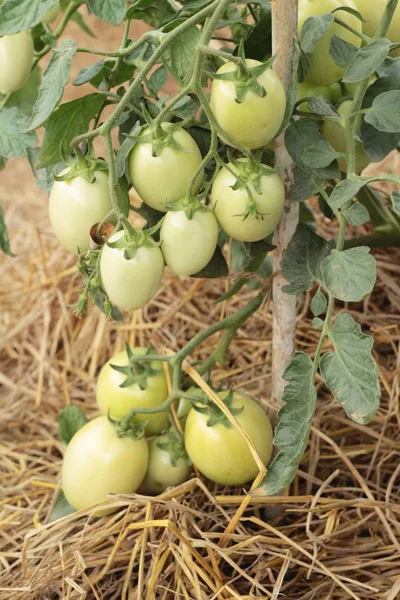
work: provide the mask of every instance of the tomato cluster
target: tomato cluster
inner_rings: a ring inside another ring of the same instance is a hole
[[[241,432],[230,424],[226,416],[214,405],[205,403],[205,397],[199,388],[190,388],[191,401],[184,397],[176,403],[175,412],[184,433],[183,437],[171,427],[168,412],[162,409],[168,399],[168,386],[162,363],[156,360],[146,359],[151,349],[127,347],[125,351],[116,353],[102,368],[98,378],[96,396],[101,415],[83,426],[73,437],[66,449],[62,470],[62,488],[67,499],[73,508],[80,510],[100,502],[110,493],[133,493],[138,489],[147,494],[159,494],[171,486],[179,485],[189,478],[193,464],[198,471],[214,482],[225,485],[242,485],[255,478],[258,472],[258,466],[246,440]],[[244,394],[221,392],[220,398],[251,440],[260,459],[266,466],[272,454],[272,429],[267,415],[257,402]],[[134,412],[142,409],[161,410],[147,414]],[[99,516],[112,511],[100,508],[94,513]]]

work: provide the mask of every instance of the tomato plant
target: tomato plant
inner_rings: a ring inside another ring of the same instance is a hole
[[[181,484],[189,478],[191,471],[191,467],[184,449],[183,443],[179,437],[172,433],[168,433],[154,438],[149,443],[149,460],[148,467],[145,478],[142,485],[144,492],[148,494],[159,494],[166,490],[167,488]]]

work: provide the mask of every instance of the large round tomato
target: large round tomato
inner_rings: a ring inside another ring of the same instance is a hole
[[[56,236],[61,245],[70,252],[77,254],[85,252],[90,248],[90,230],[93,225],[101,221],[110,211],[112,207],[109,191],[109,181],[108,174],[104,171],[94,171],[95,180],[92,184],[83,177],[78,176],[66,181],[55,181],[50,194],[49,203],[49,213],[51,225]],[[67,173],[69,169],[65,169],[60,175]]]
[[[135,408],[154,408],[161,405],[168,398],[168,389],[162,363],[155,361],[150,363],[146,363],[144,368],[149,367],[157,373],[147,375],[144,390],[137,382],[121,388],[127,378],[124,374],[112,368],[112,364],[119,367],[126,367],[129,363],[126,351],[116,353],[102,368],[97,381],[96,396],[100,412],[104,415],[110,414],[112,418],[119,420],[126,416],[129,411]],[[147,421],[145,432],[149,435],[158,434],[168,426],[168,415],[165,411],[152,414],[139,414],[134,417],[134,421],[138,423]],[[137,347],[131,349],[134,355],[146,354],[146,348]]]
[[[73,437],[66,449],[62,467],[62,488],[66,498],[70,505],[77,510],[85,509],[104,500],[107,495],[113,493],[128,494],[136,491],[144,479],[148,464],[148,446],[145,438],[135,439],[128,437],[118,437],[114,426],[105,415],[94,419],[81,428]],[[101,509],[94,513],[97,517],[113,511]]]
[[[265,89],[266,95],[262,97],[251,90],[247,91],[244,99],[240,104],[237,100],[237,91],[235,81],[215,79],[212,84],[211,99],[211,106],[216,119],[220,127],[237,143],[250,149],[258,148],[264,146],[275,137],[282,123],[286,106],[286,96],[282,85],[276,73],[270,68],[257,77],[257,83]],[[238,68],[233,62],[226,62],[216,73],[223,74],[231,72],[238,72]],[[262,64],[252,59],[245,59],[250,68]]]
[[[228,167],[242,179],[246,182],[257,209],[257,216],[249,215],[244,218],[249,206],[249,195],[246,188],[232,189],[238,178],[227,169],[223,167],[217,175],[212,186],[211,197],[217,219],[223,230],[230,236],[240,241],[253,242],[263,239],[273,232],[279,221],[284,207],[285,193],[284,185],[279,175],[275,174],[268,175],[260,173],[252,173],[248,169],[249,163],[246,159],[242,159],[233,164],[229,162]],[[255,186],[253,177],[260,177],[261,193],[258,192]]]
[[[144,202],[154,209],[165,212],[167,209],[165,204],[174,202],[183,198],[186,194],[189,181],[196,172],[202,160],[200,151],[195,141],[189,133],[182,128],[175,129],[172,134],[168,131],[174,126],[166,122],[162,127],[166,134],[172,135],[174,142],[179,145],[180,149],[167,145],[160,150],[158,154],[153,154],[157,142],[146,141],[138,142],[131,151],[129,159],[129,169],[132,182],[135,189]],[[202,170],[197,179],[193,191],[196,195],[203,181],[204,173]],[[150,128],[146,128],[141,132],[142,137],[150,136]]]
[[[306,81],[312,84],[322,86],[329,85],[342,78],[344,70],[334,63],[329,53],[330,41],[333,35],[337,36],[357,47],[361,46],[361,39],[337,23],[333,23],[329,30],[321,40],[317,44],[311,56],[311,68],[307,76]],[[299,35],[306,19],[310,17],[328,13],[340,7],[345,7],[356,9],[355,3],[351,0],[299,0]],[[354,29],[361,33],[362,27],[360,20],[355,16],[344,10],[335,12],[335,16]]]
[[[50,24],[54,22],[58,16],[60,12],[60,4],[58,1],[55,6],[45,13],[45,14],[42,18],[42,23],[46,24]]]
[[[149,443],[149,460],[148,469],[142,486],[145,493],[150,494],[160,494],[169,487],[176,486],[182,483],[188,479],[191,472],[191,467],[187,459],[183,456],[176,459],[174,464],[173,458],[169,450],[159,446],[164,446],[171,443],[171,434],[164,434],[164,435],[154,438]]]
[[[207,212],[199,210],[194,213],[190,220],[184,210],[168,211],[164,218],[160,233],[161,247],[166,264],[178,275],[182,278],[198,273],[208,264],[214,253],[218,240],[218,224],[213,212]]]
[[[159,247],[139,247],[133,258],[127,260],[124,256],[124,249],[103,246],[100,262],[100,270],[103,286],[111,302],[123,310],[130,311],[142,308],[148,304],[158,290],[162,279],[164,268],[164,261],[162,253]],[[117,241],[122,235],[121,230],[110,237],[110,242]]]
[[[245,439],[235,427],[228,427],[222,422],[212,425],[208,425],[209,416],[193,408],[188,415],[185,428],[185,446],[190,459],[201,473],[216,483],[227,485],[242,485],[255,478],[258,473],[258,467]],[[271,457],[273,432],[270,422],[266,414],[259,404],[249,397],[239,393],[234,393],[231,407],[235,409],[243,408],[242,412],[235,417],[252,441],[262,462],[267,465]],[[227,396],[223,393],[221,397]]]
[[[30,73],[34,55],[34,46],[32,36],[29,30],[25,30],[15,34],[0,36],[0,94],[6,95],[16,91],[23,87],[27,80]]]
[[[322,132],[327,140],[337,152],[346,152],[347,145],[346,144],[345,125],[344,121],[337,120],[339,122],[328,121],[324,121],[322,128]],[[371,161],[365,152],[362,143],[356,140],[355,145],[356,167],[356,173],[359,174],[369,165]],[[340,104],[340,105],[337,109],[340,115],[344,116],[348,115],[352,104],[352,100],[346,100]],[[339,158],[338,161],[342,171],[347,172],[347,162],[346,158]],[[358,117],[356,121],[355,132],[358,136],[360,134],[361,122],[361,117]]]
[[[354,0],[355,3],[359,11],[367,22],[362,24],[363,32],[370,37],[374,36],[380,24],[383,14],[389,0]],[[385,37],[394,43],[400,42],[400,4],[398,4],[394,14],[388,31]]]

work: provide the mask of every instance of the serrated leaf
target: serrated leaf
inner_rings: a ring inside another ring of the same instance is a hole
[[[324,187],[324,183],[318,178],[308,171],[306,171],[297,165],[296,164],[294,171],[294,182],[291,189],[292,195],[291,197],[292,201],[303,201],[310,198],[319,192],[320,188]]]
[[[27,126],[27,130],[32,130],[38,128],[50,115],[61,99],[65,85],[68,83],[72,59],[76,51],[71,40],[65,40],[60,47],[54,50],[49,64],[44,72],[43,77],[39,91],[39,96],[34,106],[31,118]]]
[[[59,437],[64,444],[68,444],[77,431],[85,425],[88,421],[85,414],[81,408],[74,404],[70,404],[62,410],[59,416]]]
[[[275,430],[274,445],[278,447],[279,453],[270,465],[259,489],[259,493],[264,492],[267,496],[279,493],[291,483],[296,475],[297,469],[307,445],[312,419],[315,412],[317,396],[314,382],[313,363],[309,356],[297,351],[293,356],[283,376],[288,383],[285,388],[283,398],[284,405],[278,413],[279,421]]]
[[[73,85],[78,86],[82,85],[89,82],[94,78],[101,73],[104,67],[105,63],[105,59],[101,59],[101,60],[97,62],[93,65],[91,65],[80,70],[72,82]]]
[[[49,523],[53,522],[68,515],[72,514],[77,511],[68,503],[63,492],[61,490],[52,509],[48,521]]]
[[[283,287],[284,292],[290,294],[298,294],[307,290],[313,285],[314,281],[318,281],[321,279],[320,268],[321,264],[330,252],[329,247],[325,240],[312,231],[308,226],[300,223],[285,253],[281,266],[283,275],[290,284]]]
[[[366,207],[359,203],[353,203],[349,208],[343,211],[342,213],[350,225],[358,227],[366,223],[370,220],[370,216],[368,211]]]
[[[95,15],[97,17],[103,21],[112,25],[120,25],[124,20],[127,9],[127,0],[86,0],[89,7]]]
[[[168,77],[168,73],[164,66],[161,66],[155,70],[151,75],[148,81],[148,87],[151,92],[156,96],[159,92],[165,85]]]
[[[40,22],[45,13],[56,5],[59,0],[3,0],[0,4],[0,35],[9,35],[17,33],[20,31],[32,28]]]
[[[395,213],[400,216],[400,193],[396,191],[393,191],[391,195],[392,206]]]
[[[252,58],[264,62],[268,55],[272,55],[272,12],[270,3],[261,4],[257,22],[255,24],[244,43],[244,49],[246,58]]]
[[[23,88],[13,93],[7,101],[7,107],[15,106],[28,117],[31,115],[33,107],[37,99],[41,80],[41,75],[39,67],[35,67],[29,77]]]
[[[392,90],[381,94],[375,98],[371,106],[365,115],[365,121],[374,127],[379,131],[386,133],[400,133],[400,90]]]
[[[28,159],[32,172],[36,179],[36,183],[39,188],[43,190],[49,195],[54,182],[53,173],[54,167],[50,167],[39,169],[37,167],[38,160],[40,152],[40,148],[29,148],[27,151],[27,155]],[[64,166],[62,162],[58,165],[55,165],[56,169],[61,165]]]
[[[322,356],[320,363],[321,374],[326,384],[331,390],[335,398],[343,407],[349,417],[357,423],[366,424],[374,417],[379,406],[380,396],[380,390],[377,366],[372,357],[373,338],[362,333],[360,325],[356,323],[349,314],[343,313],[336,318],[332,329],[329,334],[333,344],[335,352],[328,353]]]
[[[228,276],[229,270],[227,263],[223,254],[218,245],[213,256],[208,264],[199,272],[191,276],[197,278],[218,278]]]
[[[28,147],[34,147],[38,141],[35,132],[27,132],[26,127],[29,119],[20,111],[15,107],[8,108],[6,107],[0,110],[0,155],[7,158],[17,158],[26,156]]]
[[[341,38],[333,34],[330,41],[330,46],[329,53],[334,62],[340,67],[345,68],[351,63],[358,51],[357,47]]]
[[[323,116],[341,117],[329,99],[323,96],[318,96],[309,100],[308,101],[308,105],[311,111],[316,114]]]
[[[350,64],[346,67],[342,82],[349,83],[357,83],[367,78],[377,70],[386,58],[390,47],[390,41],[386,39],[378,39],[373,41],[366,46],[358,50]]]
[[[324,37],[331,27],[334,22],[334,18],[331,13],[308,17],[304,23],[301,32],[300,44],[303,51],[308,54],[312,53],[319,41]]]
[[[4,212],[2,207],[0,204],[0,249],[6,254],[10,256],[14,256],[11,250],[10,245],[7,227],[5,223],[4,216]]]
[[[343,251],[333,250],[330,256],[325,259],[321,266],[321,273],[325,286],[335,298],[344,301],[355,302],[360,301],[368,295],[373,290],[376,280],[376,262],[373,256],[370,255],[370,248],[365,246],[361,246]]]
[[[347,179],[340,182],[336,185],[331,194],[329,198],[329,206],[334,210],[339,209],[346,203],[354,197],[365,184],[365,181],[359,179],[353,178],[355,179]]]
[[[314,316],[318,316],[324,313],[326,309],[327,305],[327,300],[321,289],[321,287],[319,287],[316,292],[312,299],[311,304],[311,309]]]
[[[45,124],[46,133],[45,134],[42,147],[39,158],[39,168],[50,166],[59,162],[62,160],[61,151],[62,146],[68,147],[73,138],[88,131],[90,121],[92,120],[103,106],[105,99],[102,95],[94,93],[61,105],[52,114]]]
[[[296,164],[306,169],[310,169],[326,167],[332,163],[339,155],[328,142],[321,133],[317,122],[306,118],[292,121],[285,133],[285,143],[288,153]]]
[[[193,26],[181,34],[171,45],[167,47],[162,57],[164,65],[175,79],[181,83],[185,78],[191,66],[196,46],[200,38],[200,31],[197,27]]]

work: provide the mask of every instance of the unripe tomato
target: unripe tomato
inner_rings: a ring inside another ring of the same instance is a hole
[[[66,181],[55,181],[50,194],[49,203],[49,215],[52,228],[58,240],[63,247],[74,254],[86,252],[90,246],[90,230],[93,225],[103,220],[110,211],[112,207],[109,191],[109,178],[107,172],[98,170],[94,172],[95,180],[92,184],[80,175]],[[65,169],[60,175],[66,174],[69,169]]]
[[[339,101],[343,94],[342,89],[340,82],[335,82],[329,86],[330,88],[330,99],[332,103],[332,104],[336,105]]]
[[[162,253],[159,247],[139,247],[133,258],[129,259],[124,258],[124,249],[114,248],[104,245],[100,261],[100,270],[103,286],[111,302],[121,309],[127,311],[135,310],[146,306],[157,292],[162,279],[164,268],[164,261]],[[120,231],[111,236],[109,241],[114,242],[124,234]]]
[[[199,412],[193,407],[188,416],[185,428],[185,446],[190,459],[200,472],[214,482],[225,485],[242,485],[255,478],[259,471],[254,458],[245,439],[238,429],[232,426],[228,428],[224,423],[218,423],[214,425],[208,425],[209,415]],[[234,393],[231,407],[237,409],[243,408],[242,412],[235,417],[251,439],[261,460],[266,466],[269,461],[272,453],[272,440],[273,434],[271,424],[264,410],[254,400],[247,396],[239,393]],[[223,393],[221,397],[227,396]]]
[[[218,240],[218,224],[213,212],[208,212],[197,210],[190,220],[183,209],[178,211],[169,211],[165,216],[161,227],[160,236],[162,243],[161,247],[166,264],[182,279],[199,272],[208,264],[212,257],[216,248]]]
[[[239,103],[237,99],[237,92],[235,82],[231,80],[221,80],[215,79],[212,84],[211,99],[211,106],[215,117],[221,128],[239,144],[250,149],[258,148],[264,146],[275,137],[282,123],[286,106],[286,96],[282,85],[276,73],[270,68],[257,77],[257,81],[267,93],[263,98],[251,90],[248,90],[243,101]],[[233,62],[227,62],[216,72],[220,74],[237,71],[238,67]],[[254,67],[262,63],[252,59],[246,59],[247,66]]]
[[[274,231],[282,215],[285,198],[285,189],[282,180],[278,174],[267,175],[261,174],[261,193],[258,193],[252,180],[252,176],[241,172],[241,178],[245,179],[257,208],[258,216],[249,215],[244,219],[244,215],[248,209],[249,195],[247,189],[243,187],[236,190],[232,189],[238,179],[225,168],[222,168],[217,175],[212,186],[211,197],[217,219],[222,228],[229,236],[241,241],[252,242],[260,240],[266,237]],[[244,167],[248,164],[246,159],[242,159],[235,164],[229,163],[228,167],[235,173],[240,173],[237,165],[241,163]]]
[[[129,159],[129,170],[133,186],[143,201],[151,207],[162,212],[167,212],[166,203],[176,202],[185,196],[189,182],[196,172],[202,160],[200,151],[195,141],[189,133],[182,128],[173,131],[173,139],[183,150],[168,146],[164,147],[157,155],[153,156],[153,144],[149,142],[138,142],[131,151]],[[193,191],[194,195],[198,192],[203,182],[204,172],[202,171],[197,178]],[[166,132],[173,126],[166,122],[162,127]],[[149,128],[145,128],[140,135],[144,136],[150,132]]]
[[[331,86],[317,86],[304,82],[299,84],[298,89],[298,94],[299,100],[305,98],[310,97],[325,96],[328,100],[332,100],[332,91]],[[306,101],[299,106],[299,110],[303,112],[311,112]]]
[[[149,461],[146,475],[142,485],[144,492],[148,494],[160,494],[169,487],[176,486],[186,481],[189,477],[192,469],[188,461],[182,457],[178,458],[174,466],[171,455],[167,450],[160,447],[159,444],[167,444],[169,441],[169,434],[164,435],[154,438],[149,442]]]
[[[54,22],[58,16],[60,12],[60,4],[58,1],[55,6],[45,13],[45,14],[42,18],[42,23],[46,24],[50,24]]]
[[[6,95],[22,88],[28,79],[31,70],[34,54],[34,46],[32,36],[29,30],[25,30],[15,34],[0,36],[0,94]]]
[[[337,152],[346,152],[347,144],[346,146],[345,123],[342,121],[335,122],[331,121],[324,121],[322,128],[322,132],[327,140]],[[364,151],[362,143],[356,140],[355,145],[356,169],[356,173],[359,174],[370,164],[371,160]],[[337,110],[341,116],[345,116],[349,114],[351,108],[352,102],[351,100],[346,100],[340,104]],[[339,158],[338,161],[340,168],[343,172],[347,172],[347,160],[344,158]],[[359,136],[360,134],[361,122],[361,116],[356,118],[355,133]]]
[[[333,35],[337,36],[359,48],[361,45],[361,39],[337,23],[333,23],[329,30],[321,40],[317,44],[311,56],[311,67],[306,79],[308,83],[321,86],[329,85],[341,79],[344,72],[343,68],[335,64],[329,53],[330,41]],[[299,0],[299,36],[304,23],[308,17],[326,14],[337,8],[345,6],[356,10],[356,6],[353,0]],[[339,11],[334,13],[339,19],[357,31],[361,33],[362,29],[362,25],[359,19],[350,13],[345,11]]]
[[[105,415],[96,418],[85,425],[75,434],[66,449],[62,467],[62,489],[69,504],[77,510],[85,509],[105,499],[108,494],[114,493],[125,494],[134,493],[138,488],[144,479],[148,464],[148,446],[145,438],[135,439],[128,437],[118,437],[114,426]],[[95,517],[110,513],[112,509],[95,511]]]
[[[126,380],[126,375],[112,368],[112,365],[126,367],[129,363],[126,351],[115,353],[101,369],[97,382],[96,397],[101,414],[110,416],[115,419],[120,420],[127,415],[129,411],[135,408],[154,408],[161,405],[168,397],[167,383],[161,362],[154,361],[150,363],[151,368],[160,372],[146,377],[146,386],[143,390],[137,382],[125,387],[120,387]],[[166,428],[169,422],[167,411],[150,414],[136,414],[132,420],[137,423],[148,421],[145,430],[147,436],[158,434]],[[138,347],[130,349],[134,355],[146,354],[146,348]]]
[[[357,8],[367,22],[362,24],[363,33],[371,37],[374,36],[380,24],[383,14],[389,0],[354,0]],[[398,4],[393,16],[392,20],[387,33],[385,37],[394,43],[400,42],[400,4]]]

